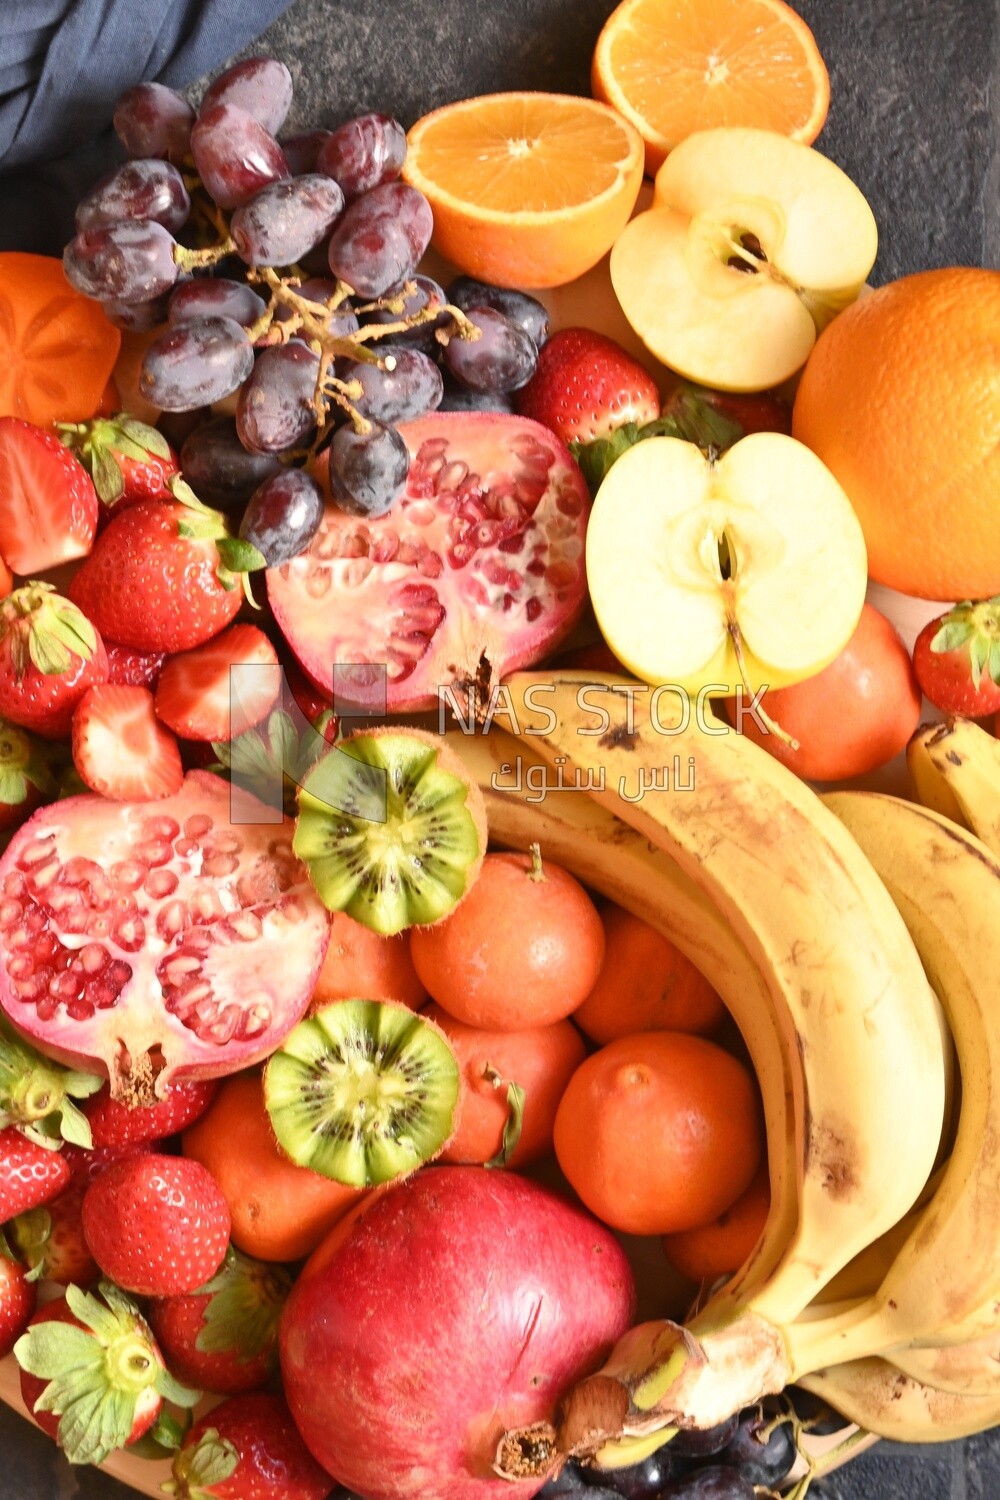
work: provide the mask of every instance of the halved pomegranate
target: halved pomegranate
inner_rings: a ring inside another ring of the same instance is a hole
[[[44,807],[17,832],[0,861],[0,1006],[17,1028],[59,1061],[109,1073],[113,1095],[147,1103],[173,1079],[223,1076],[270,1055],[306,1010],[327,945],[330,919],[291,850],[291,822],[266,822],[267,810],[247,795],[240,812],[262,814],[260,823],[230,822],[230,785],[210,772],[191,771],[177,794],[154,803],[117,803],[92,794],[73,797]]]
[[[591,502],[580,472],[561,440],[534,420],[495,413],[436,413],[399,427],[412,456],[405,494],[385,517],[360,520],[328,502],[323,522],[307,553],[267,573],[267,590],[274,616],[305,672],[329,694],[334,665],[358,664],[358,673],[337,672],[337,696],[365,698],[365,685],[385,664],[387,713],[432,708],[442,687],[476,685],[485,697],[501,676],[545,657],[573,628],[586,597],[584,537]]]

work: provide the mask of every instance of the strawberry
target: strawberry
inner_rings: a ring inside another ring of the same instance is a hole
[[[90,1183],[115,1162],[146,1152],[159,1143],[139,1143],[120,1147],[85,1150],[68,1144],[61,1153],[70,1167],[71,1182],[59,1195],[44,1206],[19,1215],[9,1226],[10,1235],[17,1250],[33,1274],[62,1285],[90,1286],[99,1279],[100,1271],[84,1241],[81,1214],[83,1198]]]
[[[24,1266],[13,1256],[1,1231],[0,1233],[0,1359],[5,1358],[10,1352],[27,1325],[35,1309],[36,1301],[35,1281],[28,1279]]]
[[[318,1464],[304,1444],[283,1397],[265,1392],[234,1396],[219,1404],[191,1427],[173,1461],[173,1482],[163,1488],[177,1500],[327,1500],[335,1484],[329,1473]]]
[[[70,586],[70,596],[109,639],[146,653],[186,651],[207,641],[231,622],[242,604],[241,576],[247,569],[263,567],[265,561],[253,546],[230,535],[222,514],[190,503],[149,501],[133,504],[116,513],[97,539],[92,551],[77,571]]]
[[[90,689],[77,706],[72,722],[72,750],[74,766],[87,788],[118,801],[147,801],[172,795],[179,791],[184,777],[177,740],[156,717],[153,694],[145,687],[116,686],[106,683]]]
[[[60,424],[58,429],[62,442],[76,454],[92,477],[99,501],[108,509],[144,500],[172,499],[167,482],[179,473],[179,462],[167,439],[155,428],[126,412],[122,412],[111,418],[96,418],[80,424]]]
[[[75,455],[65,448],[54,433],[19,418],[0,416],[0,555],[15,575],[29,576],[66,561],[86,556],[93,542],[98,518],[98,498],[92,479]]]
[[[61,738],[68,734],[75,706],[90,686],[106,681],[108,667],[103,642],[93,624],[78,607],[56,593],[51,584],[32,582],[19,588],[0,602],[0,716],[45,738]]]
[[[165,1397],[180,1406],[193,1407],[198,1397],[171,1377],[149,1327],[133,1301],[110,1283],[101,1283],[98,1295],[70,1285],[63,1296],[39,1309],[15,1345],[14,1354],[19,1365],[22,1400],[41,1428],[56,1440],[73,1464],[101,1464],[115,1451],[139,1440],[159,1421]]]
[[[155,696],[155,709],[160,720],[181,737],[201,741],[227,741],[263,720],[280,695],[282,683],[276,652],[266,634],[251,624],[236,624],[205,644],[169,658],[160,673]]]
[[[108,681],[116,685],[139,686],[155,689],[161,668],[168,654],[164,652],[145,653],[114,642],[106,642],[105,646],[108,662]]]
[[[69,1184],[71,1173],[67,1161],[54,1144],[42,1145],[13,1126],[0,1131],[0,1224],[5,1224],[18,1215],[45,1204],[57,1196]]]
[[[87,1101],[83,1111],[89,1123],[93,1145],[97,1148],[161,1140],[178,1133],[196,1120],[209,1106],[217,1090],[217,1083],[212,1080],[194,1080],[169,1084],[163,1097],[152,1104],[130,1105],[111,1097],[109,1085],[105,1084],[100,1091]]]
[[[586,328],[574,327],[555,332],[540,349],[534,375],[514,396],[519,414],[535,419],[555,432],[563,441],[587,443],[607,436],[625,423],[643,424],[658,419],[661,408],[658,386],[650,373],[616,341]]]
[[[219,1273],[195,1293],[153,1300],[147,1310],[148,1320],[174,1374],[185,1383],[219,1395],[230,1395],[257,1389],[277,1370],[277,1337],[280,1314],[292,1285],[291,1275],[281,1267],[255,1260],[230,1247]]]
[[[55,780],[46,757],[25,731],[0,719],[0,830],[11,829],[24,821],[44,801],[55,796]]]
[[[1000,712],[1000,599],[999,595],[986,601],[963,601],[924,626],[916,638],[913,651],[913,663],[918,681],[925,697],[943,712],[975,718]]]
[[[195,1160],[151,1152],[116,1162],[93,1181],[84,1197],[82,1215],[86,1244],[104,1273],[127,1291],[146,1296],[166,1296],[194,1291],[205,1284],[221,1266],[228,1246],[231,1219],[225,1199],[208,1170]]]

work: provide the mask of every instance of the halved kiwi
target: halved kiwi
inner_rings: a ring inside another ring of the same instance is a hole
[[[398,1003],[357,998],[333,1002],[298,1024],[268,1061],[262,1075],[265,1102],[278,1143],[293,1162],[359,1189],[381,1184],[407,1174],[438,1154],[453,1133],[461,1090],[461,1068],[444,1032],[433,1022]]]
[[[301,786],[293,850],[306,864],[318,895],[330,911],[342,911],[385,936],[412,926],[432,924],[448,913],[470,888],[479,871],[487,841],[485,806],[480,791],[455,754],[440,739],[422,731],[387,729],[360,732],[345,739],[311,768]]]

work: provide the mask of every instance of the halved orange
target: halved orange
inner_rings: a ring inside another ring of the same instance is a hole
[[[829,104],[829,76],[812,32],[802,18],[782,0],[624,0],[609,17],[598,38],[592,62],[591,80],[594,96],[610,104],[637,128],[645,141],[647,175],[654,175],[673,146],[695,131],[720,126],[752,126],[771,129],[809,145],[817,137],[825,121]]]
[[[410,129],[403,177],[426,195],[434,212],[434,248],[465,272],[498,285],[538,288],[562,285],[582,275],[604,256],[630,217],[643,177],[643,143],[636,129],[605,104],[574,96],[524,91],[489,95],[449,104],[423,117]]]

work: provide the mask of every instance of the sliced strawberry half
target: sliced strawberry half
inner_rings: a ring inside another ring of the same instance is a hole
[[[92,478],[73,453],[51,432],[19,418],[0,416],[0,555],[15,575],[28,576],[89,553],[95,536],[98,516],[98,497]]]
[[[144,687],[104,684],[87,691],[74,712],[72,728],[72,755],[78,774],[91,790],[118,801],[146,801],[174,795],[181,788],[183,773],[178,744],[173,734],[157,719],[152,692]]]
[[[168,658],[160,673],[155,694],[155,710],[161,721],[182,738],[220,743],[261,722],[280,698],[282,677],[277,655],[268,637],[254,625],[240,624],[225,630],[204,645]]]

